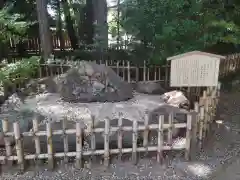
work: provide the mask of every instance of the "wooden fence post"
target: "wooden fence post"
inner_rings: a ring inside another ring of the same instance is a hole
[[[94,132],[94,128],[95,118],[94,116],[91,117],[90,128],[91,144],[91,154],[89,164],[91,168],[91,166],[93,161],[96,161],[95,154],[94,156],[94,152],[96,149],[96,137]]]
[[[79,121],[77,121],[76,124],[76,166],[77,168],[81,168],[83,164],[82,161],[82,147],[83,149],[82,144],[83,144],[82,141],[83,143],[82,138],[82,130],[81,125]]]
[[[119,60],[117,60],[116,65],[116,72],[118,76],[120,75],[119,72]]]
[[[209,96],[207,96],[207,99],[206,97],[204,108],[205,106],[205,116],[204,120],[205,118],[204,127],[204,131],[205,129],[204,134],[204,139],[206,137],[208,132],[209,132],[209,126],[210,122],[208,121],[210,121],[209,106]]]
[[[132,158],[133,164],[137,164],[137,143],[138,135],[138,131],[137,127],[138,129],[138,124],[137,120],[133,120],[133,125],[132,140]]]
[[[40,161],[39,160],[39,154],[41,153],[40,146],[40,142],[39,138],[36,134],[39,130],[38,125],[38,121],[35,117],[33,120],[33,129],[34,135],[35,149],[35,161],[38,165]]]
[[[148,152],[148,144],[149,130],[149,120],[148,113],[145,114],[144,123],[145,128],[144,132],[143,147],[145,147],[146,151],[146,155]]]
[[[191,134],[192,128],[192,114],[187,114],[187,126],[186,130],[187,128],[186,135],[186,140],[185,159],[188,160],[190,159],[190,152],[191,144],[192,132]]]
[[[65,117],[62,122],[63,136],[64,151],[64,162],[67,163],[68,162],[68,158],[67,154],[69,150],[68,145],[68,137],[66,133],[67,127],[67,120]]]
[[[16,144],[16,151],[18,160],[18,164],[21,171],[24,171],[25,166],[24,161],[23,147],[23,143],[20,131],[19,123],[18,122],[14,122],[13,125],[14,133]]]
[[[129,84],[131,81],[131,72],[130,61],[128,61],[127,64],[127,80]]]
[[[157,69],[155,65],[154,70],[154,81],[157,81]]]
[[[143,80],[145,83],[146,79],[146,61],[144,60],[143,73]]]
[[[163,132],[164,128],[163,130],[164,119],[164,115],[160,115],[159,118],[158,133],[158,143],[157,158],[157,162],[162,163],[163,161],[163,151],[162,153],[163,149],[163,139],[164,141],[163,136]]]
[[[199,133],[199,144],[202,149],[203,134],[204,134],[203,130],[204,132],[204,120],[205,122],[204,117],[204,107],[200,107],[200,116],[199,114],[200,118]]]
[[[220,96],[221,84],[219,81],[217,88],[217,92],[216,95],[217,93],[216,97],[217,95],[216,102],[216,106],[218,104]]]
[[[3,133],[4,137],[4,141],[6,152],[6,160],[8,161],[6,161],[9,166],[13,165],[12,164],[12,161],[9,159],[12,154],[11,142],[11,138],[13,137],[9,137],[5,134],[9,131],[9,124],[7,119],[3,119],[2,122]]]
[[[197,134],[199,129],[198,130],[199,124],[199,104],[200,103],[196,102],[194,104],[194,111],[196,112],[196,116],[195,120],[194,118],[195,122],[192,122],[193,126],[193,138],[195,142],[197,139],[198,134],[197,136]]]
[[[121,67],[123,75],[123,81],[127,80],[126,79],[126,75],[125,66],[125,62],[126,61],[122,60],[122,64]]]
[[[118,129],[119,127],[118,132],[118,144],[119,154],[118,159],[121,160],[122,158],[122,145],[123,133],[122,126],[122,122],[123,118],[122,120],[122,115],[123,114],[119,113],[118,124]]]
[[[47,144],[48,160],[48,165],[50,169],[53,169],[54,168],[54,164],[53,151],[52,135],[52,128],[50,120],[48,120],[46,125],[47,137]]]
[[[105,121],[105,125],[104,140],[104,166],[107,167],[109,166],[109,161],[110,157],[108,156],[110,156],[109,149],[109,140],[110,126],[110,122],[109,118],[106,118]]]
[[[165,89],[167,87],[169,79],[169,71],[170,69],[168,65],[168,61],[165,66]]]
[[[135,83],[139,82],[139,68],[140,70],[139,65],[137,65],[136,68],[136,72],[135,77],[136,75],[135,82]]]
[[[174,117],[172,112],[169,114],[168,121],[169,126],[168,131],[168,141],[167,141],[170,146],[172,144],[173,128],[174,128],[173,119]]]

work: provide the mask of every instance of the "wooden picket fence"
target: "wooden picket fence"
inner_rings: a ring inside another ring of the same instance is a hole
[[[28,53],[40,54],[41,50],[40,38],[32,38],[31,39],[27,39],[24,44],[26,49]],[[51,37],[53,50],[60,50],[60,41],[58,37],[55,36],[57,35],[52,35]],[[12,52],[16,52],[18,42],[11,38],[9,41],[9,45]],[[72,49],[71,46],[71,44],[69,38],[66,37],[64,41],[64,50],[68,50]]]
[[[186,142],[183,148],[185,151],[185,158],[189,159],[193,147],[198,143],[202,147],[204,140],[207,139],[209,132],[211,132],[211,126],[214,120],[216,112],[216,108],[220,94],[220,86],[216,87],[200,88],[189,88],[189,97],[196,96],[194,100],[194,109],[189,111],[187,116],[186,123],[177,124],[173,123],[173,114],[169,113],[168,123],[164,123],[164,116],[160,114],[158,124],[148,124],[148,118],[146,118],[143,126],[137,121],[133,121],[132,126],[122,126],[123,121],[120,116],[118,122],[118,127],[110,127],[110,120],[105,118],[105,128],[96,128],[90,125],[90,129],[81,129],[80,122],[76,122],[76,129],[66,129],[66,121],[61,122],[63,123],[62,129],[57,130],[53,130],[51,122],[46,123],[46,131],[39,131],[38,128],[39,123],[37,119],[33,119],[33,132],[21,132],[18,121],[10,125],[6,118],[2,123],[6,153],[4,156],[0,156],[0,160],[5,164],[8,162],[17,161],[21,169],[25,170],[25,162],[29,160],[34,160],[47,159],[50,168],[53,168],[55,158],[63,158],[67,160],[70,157],[75,157],[77,167],[81,167],[83,158],[85,156],[90,156],[103,155],[104,159],[104,164],[107,168],[110,162],[110,155],[116,154],[120,157],[126,153],[131,153],[133,162],[137,163],[137,154],[141,152],[156,152],[158,162],[162,162],[163,158],[163,151],[180,150],[181,148],[172,145],[173,138],[172,133],[173,128],[186,128]],[[167,86],[169,83],[170,65],[152,67],[147,65],[145,61],[142,66],[134,66],[128,61],[96,61],[97,63],[109,66],[115,70],[115,72],[125,80],[131,83],[141,81],[155,81],[162,82]],[[59,64],[42,64],[39,69],[39,78],[62,74],[68,70],[70,66],[65,63]],[[52,136],[56,135],[63,135],[64,152],[57,153],[53,152],[53,145]],[[32,137],[35,143],[35,154],[31,154],[25,155],[23,145],[24,137],[28,137]],[[104,133],[104,149],[98,150],[94,149],[95,145],[94,137],[96,133]],[[118,149],[109,149],[109,137],[110,132],[114,132],[118,133]],[[123,132],[132,132],[132,148],[123,148],[122,140],[123,140]],[[72,135],[76,134],[76,152],[68,152],[68,135]],[[158,133],[156,146],[149,146],[148,133],[154,130],[158,132]],[[91,149],[87,151],[84,150],[82,144],[84,134],[90,134],[91,138]],[[46,136],[47,142],[47,153],[42,153],[41,154],[39,136]],[[139,147],[137,141],[142,131],[143,131],[143,146]],[[14,153],[9,140],[10,137],[14,137],[15,141],[15,148],[16,152]],[[163,139],[163,132],[166,128],[168,131],[167,145]],[[13,132],[9,132],[9,126],[13,125]]]
[[[33,125],[33,131],[25,132],[21,132],[20,129],[19,122],[17,121],[13,123],[13,132],[9,132],[10,125],[7,119],[2,121],[3,130],[6,152],[6,156],[0,156],[0,160],[5,164],[11,164],[12,161],[17,161],[21,170],[25,170],[25,162],[28,160],[34,160],[37,162],[42,159],[47,159],[50,168],[54,168],[54,160],[57,158],[64,158],[67,163],[69,157],[74,157],[76,161],[76,165],[78,168],[82,167],[83,162],[82,161],[84,156],[92,156],[103,155],[104,165],[108,168],[110,161],[110,155],[117,155],[121,158],[124,153],[132,153],[132,160],[136,165],[138,158],[138,153],[143,152],[156,152],[157,160],[159,162],[163,162],[163,151],[180,150],[185,150],[185,158],[189,161],[194,146],[198,143],[202,149],[204,140],[208,138],[208,133],[211,132],[211,126],[213,122],[216,111],[216,106],[218,101],[220,86],[209,88],[203,92],[203,96],[201,97],[199,102],[195,102],[195,109],[190,111],[187,115],[186,123],[174,123],[174,113],[169,113],[168,123],[165,123],[163,115],[159,115],[159,119],[157,124],[149,124],[149,120],[146,115],[143,125],[136,120],[132,122],[132,126],[123,126],[123,120],[119,114],[118,127],[110,127],[110,119],[105,119],[105,128],[100,128],[94,127],[94,118],[92,118],[92,122],[88,129],[82,129],[79,121],[76,122],[76,129],[66,129],[66,120],[62,120],[62,129],[56,130],[52,130],[52,122],[46,122],[46,131],[39,131],[39,123],[37,119],[33,119],[32,123]],[[186,128],[185,146],[173,146],[173,128]],[[23,145],[24,137],[32,137],[35,143],[35,154],[24,154],[24,147]],[[53,150],[53,145],[52,137],[56,135],[62,135],[63,137],[64,152],[56,153]],[[95,137],[96,133],[104,133],[104,149],[96,150],[95,147]],[[112,132],[118,133],[118,149],[109,149],[109,137]],[[123,148],[123,136],[124,132],[132,132],[132,148]],[[76,152],[68,152],[68,135],[72,134],[76,134]],[[157,145],[155,146],[149,145],[149,132],[156,130],[157,132]],[[39,136],[46,136],[47,146],[47,153],[41,153]],[[91,142],[91,146],[90,150],[84,150],[83,147],[84,135],[86,134],[90,135]],[[15,148],[16,152],[14,155],[10,141],[10,137],[14,137],[15,141]],[[143,144],[140,148],[137,142],[140,134],[143,136]],[[166,143],[163,137],[165,128],[168,130]]]
[[[225,60],[221,60],[221,62],[219,72],[219,76],[220,78],[225,77],[234,73],[238,72],[240,69],[240,53],[234,53],[236,54],[227,55]]]
[[[141,81],[156,81],[164,83],[167,85],[169,83],[170,71],[170,66],[169,64],[165,65],[149,65],[148,66],[147,61],[144,61],[142,65],[137,65],[129,61],[123,60],[95,60],[94,62],[98,64],[103,64],[113,69],[116,73],[118,75],[125,81],[129,82],[130,83]],[[40,78],[45,77],[58,75],[63,73],[67,71],[70,67],[69,63],[72,61],[64,61],[58,64],[41,64],[39,70],[39,76]],[[77,64],[81,61],[73,61]]]
[[[9,124],[6,119],[2,121],[3,125],[3,130],[6,147],[6,156],[0,156],[0,160],[5,162],[17,160],[18,164],[23,171],[25,169],[25,160],[33,160],[37,161],[40,159],[47,159],[50,168],[53,168],[54,164],[53,162],[55,158],[64,157],[66,160],[69,157],[76,157],[76,164],[79,169],[82,165],[82,160],[83,156],[88,156],[103,155],[104,159],[104,165],[107,167],[110,161],[110,155],[118,154],[121,159],[122,154],[128,153],[132,153],[132,160],[136,165],[137,161],[137,153],[144,152],[157,152],[157,161],[162,163],[163,157],[163,151],[170,150],[181,150],[183,146],[172,146],[172,128],[185,128],[187,129],[185,146],[183,148],[185,151],[185,157],[188,161],[190,154],[190,148],[192,133],[192,119],[194,118],[194,114],[190,113],[187,116],[187,122],[175,124],[173,122],[173,115],[171,112],[168,119],[168,124],[164,124],[164,116],[160,114],[158,124],[148,124],[148,118],[145,118],[144,125],[139,125],[137,120],[133,121],[132,126],[123,126],[123,120],[120,116],[118,120],[118,127],[110,127],[110,119],[105,118],[105,128],[95,128],[92,126],[87,130],[81,127],[81,122],[76,122],[76,129],[66,129],[66,119],[63,123],[62,129],[53,131],[51,122],[46,122],[46,131],[38,131],[38,123],[37,119],[33,119],[33,132],[21,132],[18,121],[13,123],[13,128],[14,132],[9,132]],[[34,138],[36,154],[24,155],[23,140],[27,135]],[[64,152],[60,153],[53,153],[53,148],[52,135],[63,135]],[[104,133],[104,149],[100,150],[95,150],[95,133]],[[118,132],[118,149],[109,149],[109,137],[110,132]],[[123,134],[125,132],[132,132],[132,148],[122,148]],[[71,134],[76,134],[76,152],[68,152],[68,141],[67,136]],[[83,138],[83,134],[91,134],[91,150],[84,151],[82,146]],[[148,133],[155,129],[158,133],[156,146],[149,146]],[[39,136],[46,136],[47,142],[47,154],[41,154],[40,149],[40,143]],[[10,136],[14,137],[16,144],[16,155],[13,155],[9,140]],[[143,143],[143,147],[138,147],[137,140],[138,140],[140,131],[144,131]],[[163,134],[164,129],[168,129],[168,133],[167,144],[164,144]]]

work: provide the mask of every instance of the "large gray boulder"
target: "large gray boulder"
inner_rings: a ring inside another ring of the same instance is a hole
[[[65,73],[59,76],[53,77],[48,77],[37,80],[31,81],[25,90],[26,94],[35,94],[47,92],[50,93],[59,93],[63,101],[70,102],[82,102],[86,103],[91,102],[115,102],[124,101],[129,99],[133,97],[133,91],[132,86],[128,83],[123,81],[111,68],[104,65],[100,65],[93,62],[83,61],[76,65],[72,64],[72,68],[71,68]]]
[[[103,65],[99,65],[93,62],[82,61],[79,65],[70,69],[64,74],[49,81],[48,84],[50,83],[52,92],[53,92],[55,87],[57,92],[61,94],[62,100],[69,102],[115,102],[124,101],[129,99],[133,97],[133,93],[131,85],[124,81],[110,68]]]

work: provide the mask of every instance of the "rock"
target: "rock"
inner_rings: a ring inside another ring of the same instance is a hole
[[[72,68],[58,78],[57,87],[58,87],[58,91],[64,101],[71,102],[113,102],[124,101],[129,99],[133,97],[132,89],[131,85],[121,80],[121,78],[110,68],[103,65],[99,65],[91,62],[82,61],[79,66]]]
[[[65,73],[59,76],[53,77],[49,77],[38,80],[32,80],[24,91],[26,91],[26,94],[34,94],[46,92],[51,93],[59,93],[64,101],[71,102],[113,102],[124,101],[129,99],[133,97],[132,86],[121,79],[111,68],[91,62],[82,61],[79,65],[74,66]]]
[[[158,82],[138,82],[136,86],[136,91],[140,93],[151,94],[163,94],[167,92],[164,88],[162,88],[161,84]]]
[[[183,93],[183,92],[175,90],[176,91],[171,91],[163,94],[165,95],[161,96],[165,99],[165,102],[173,106],[178,107],[182,107],[189,106],[189,101],[185,96]]]
[[[17,110],[16,111],[20,109],[20,108],[23,104],[23,100],[19,97],[17,93],[15,93],[11,95],[4,103],[1,107],[1,111],[4,112],[8,112],[13,110]]]
[[[44,78],[32,80],[27,84],[26,88],[23,89],[23,92],[28,95],[35,95],[37,94],[46,92],[51,93],[56,93],[57,91],[57,77],[46,77]]]

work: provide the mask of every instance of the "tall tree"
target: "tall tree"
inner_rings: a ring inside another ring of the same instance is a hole
[[[83,28],[84,29],[83,32],[86,45],[91,45],[93,44],[94,28],[93,26],[94,22],[94,15],[93,4],[93,0],[87,0],[86,3],[86,5],[84,9],[84,13]]]
[[[36,0],[37,10],[38,19],[39,25],[39,31],[41,43],[41,47],[43,55],[44,61],[47,61],[49,57],[49,56],[52,52],[52,43],[50,34],[50,30],[48,22],[47,2],[47,1],[48,0]]]
[[[69,5],[67,0],[61,0],[63,8],[65,20],[66,27],[71,43],[71,45],[74,50],[77,49],[78,49],[79,45],[78,47],[78,41],[74,27],[74,22],[71,16],[70,9]]]
[[[57,26],[56,31],[58,39],[59,37],[60,43],[60,49],[63,50],[64,50],[65,46],[65,43],[62,31],[63,29],[63,27],[61,15],[62,15],[61,10],[61,5],[60,0],[56,0],[56,4],[57,16],[57,20],[56,18],[57,22]]]
[[[107,5],[106,0],[97,0],[99,1],[94,1],[93,5],[94,7],[94,13],[95,31],[94,30],[95,36],[95,42],[99,50],[102,51],[108,47],[108,32],[107,15]]]
[[[144,57],[143,52],[152,58],[153,60],[158,61],[172,55],[184,52],[198,49],[201,50],[220,41],[231,42],[235,43],[239,42],[239,28],[237,28],[235,23],[231,20],[229,14],[233,15],[233,11],[226,11],[224,0],[219,0],[211,1],[205,0],[201,1],[193,0],[189,1],[183,0],[167,0],[163,1],[155,0],[124,0],[123,14],[121,23],[126,31],[130,34],[134,36],[136,40],[141,42],[141,46],[139,53],[140,57]],[[139,47],[139,42],[135,44]],[[144,47],[144,51],[140,50]]]

